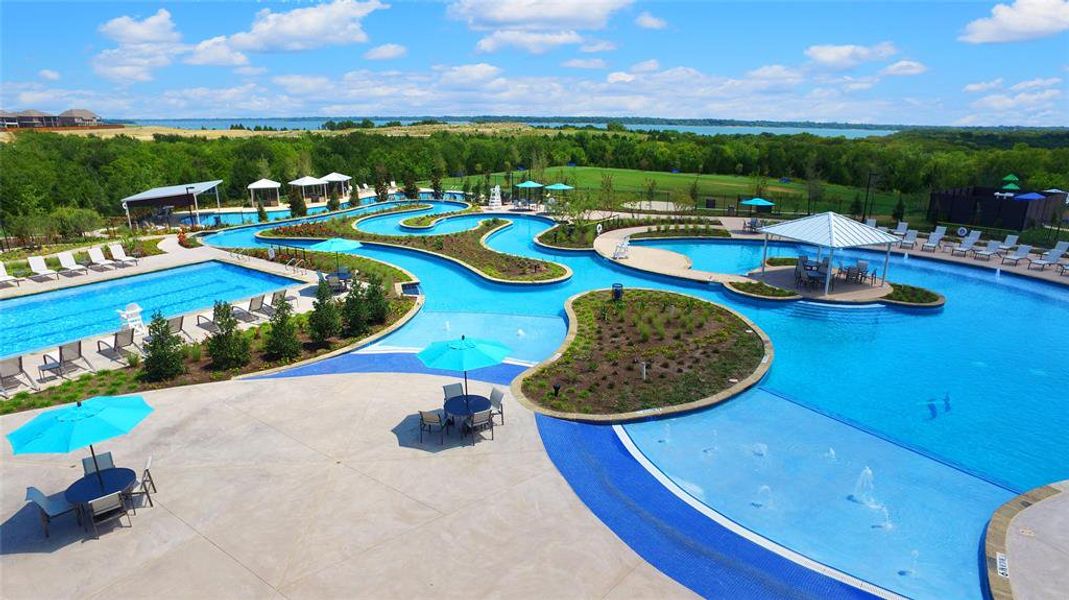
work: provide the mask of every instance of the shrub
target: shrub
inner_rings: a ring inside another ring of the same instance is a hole
[[[340,203],[339,196],[337,191],[331,191],[328,198],[326,206],[327,210],[332,212],[337,211],[340,207]]]
[[[301,352],[300,343],[297,337],[297,327],[293,317],[293,309],[288,299],[282,297],[273,305],[274,311],[270,319],[270,328],[267,334],[264,348],[267,355],[272,358],[287,361],[291,361],[297,358]]]
[[[238,329],[238,322],[233,313],[233,309],[228,303],[217,301],[214,306],[213,313],[213,319],[218,329],[206,341],[208,354],[211,359],[213,367],[220,370],[226,370],[240,367],[248,364],[250,357],[249,341]]]
[[[406,172],[403,178],[403,192],[406,198],[411,199],[419,199],[419,188],[416,182],[415,175],[411,172]]]
[[[375,324],[381,324],[386,322],[389,312],[389,303],[387,299],[381,278],[373,275],[369,277],[364,295],[364,300],[367,306],[367,313],[369,322]]]
[[[369,318],[365,294],[361,286],[354,286],[353,290],[348,294],[342,304],[341,309],[342,330],[344,335],[348,337],[359,337],[365,335],[369,329]]]
[[[168,322],[158,311],[152,318],[148,327],[148,335],[150,339],[144,344],[144,367],[141,376],[147,381],[164,381],[176,377],[184,372],[182,343],[177,334],[171,332]]]
[[[262,203],[258,201],[257,204],[257,217],[259,222],[268,222],[269,218],[266,210]]]
[[[321,280],[318,285],[312,313],[308,317],[309,334],[313,342],[323,346],[329,339],[337,335],[341,328],[341,320],[338,308],[333,296],[329,285],[325,280]]]
[[[307,215],[307,206],[299,191],[293,190],[289,196],[289,206],[292,217],[302,217]]]

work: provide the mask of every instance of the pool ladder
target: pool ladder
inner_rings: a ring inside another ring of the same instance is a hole
[[[288,260],[285,266],[287,271],[292,269],[294,273],[304,274],[306,270],[304,266],[304,260],[295,257]]]
[[[243,249],[239,248],[232,248],[229,253],[231,257],[238,261],[249,260],[251,261],[252,257],[246,254]]]

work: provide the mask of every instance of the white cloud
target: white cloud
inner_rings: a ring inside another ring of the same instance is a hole
[[[663,29],[667,26],[667,22],[663,19],[656,17],[647,11],[644,11],[635,18],[635,24],[642,28],[651,29]]]
[[[987,109],[1001,112],[1053,107],[1055,101],[1062,97],[1062,91],[1057,89],[1049,89],[1035,92],[1022,92],[1014,95],[1006,94],[997,94],[986,96],[974,102],[972,106],[978,109]]]
[[[452,87],[458,87],[469,86],[489,81],[497,77],[502,71],[499,67],[486,63],[476,63],[456,66],[440,69],[439,83]]]
[[[657,71],[660,67],[659,62],[655,59],[644,60],[631,66],[630,71],[634,73],[644,73]]]
[[[886,67],[879,72],[882,74],[892,76],[911,76],[923,74],[927,71],[927,66],[920,62],[911,60],[900,60]]]
[[[233,66],[240,66],[248,63],[248,59],[244,54],[233,49],[229,44],[225,36],[218,36],[203,41],[194,46],[189,56],[184,59],[187,64],[202,65]]]
[[[155,14],[140,21],[130,16],[122,16],[113,19],[100,26],[99,30],[102,34],[120,44],[173,43],[178,42],[181,36],[176,30],[169,11],[161,8]]]
[[[569,59],[561,64],[566,68],[583,69],[604,69],[608,67],[606,61],[600,58],[584,59]]]
[[[847,69],[866,62],[884,60],[899,52],[892,42],[882,42],[871,46],[847,45],[815,45],[808,47],[805,51],[805,55],[819,65],[833,69]]]
[[[1049,78],[1039,78],[1022,81],[1010,87],[1009,90],[1017,91],[1040,88],[1047,88],[1055,86],[1061,83],[1063,79],[1056,77]]]
[[[374,11],[389,8],[387,4],[374,0],[359,2],[352,0],[335,0],[334,2],[282,12],[272,12],[268,7],[257,12],[250,30],[230,35],[230,43],[235,49],[251,51],[299,51],[335,45],[343,45],[366,42],[368,37],[362,26],[362,19]]]
[[[635,80],[635,76],[629,73],[625,72],[613,72],[607,75],[606,81],[611,84],[614,83],[624,83],[631,82]]]
[[[998,88],[1003,85],[1004,79],[1002,78],[996,78],[996,79],[988,81],[970,83],[963,87],[963,92],[970,93],[975,93]]]
[[[234,68],[234,72],[239,75],[246,76],[253,76],[262,74],[268,71],[265,67],[245,66]]]
[[[392,43],[388,43],[373,48],[364,53],[363,57],[368,60],[388,60],[402,57],[407,54],[407,48],[403,45]]]
[[[798,71],[782,65],[776,64],[771,65],[766,65],[750,71],[746,74],[748,78],[763,80],[802,80],[802,74]]]
[[[42,79],[49,81],[58,81],[61,77],[60,73],[54,70],[48,69],[43,69],[38,72],[38,76]]]
[[[602,40],[589,40],[580,47],[580,51],[587,53],[596,53],[616,50],[616,45],[610,41]]]
[[[103,77],[121,83],[127,83],[152,80],[154,70],[171,64],[174,56],[186,49],[180,43],[181,35],[176,30],[170,14],[166,9],[159,9],[156,13],[141,20],[128,16],[117,17],[101,25],[99,30],[102,34],[118,43],[118,47],[104,50],[93,57],[90,62],[94,72]]]
[[[466,22],[470,28],[477,30],[507,29],[516,30],[592,30],[604,28],[610,16],[615,12],[631,4],[633,0],[597,0],[575,1],[549,0],[458,0],[448,5],[447,14],[452,18]]]
[[[330,79],[323,76],[289,75],[282,75],[271,78],[271,81],[276,85],[282,88],[288,93],[296,95],[315,94],[321,94],[326,91],[330,85]]]
[[[582,38],[576,31],[546,32],[534,32],[518,30],[498,30],[478,41],[476,48],[482,52],[495,52],[506,47],[514,47],[522,49],[534,54],[539,54],[562,45],[574,45],[582,42]]]
[[[1069,0],[1016,0],[1011,4],[998,4],[992,8],[990,17],[977,19],[967,24],[964,32],[958,39],[965,42],[977,44],[1022,41],[1036,39],[1053,35],[1069,29]]]
[[[843,92],[861,91],[873,88],[880,80],[876,77],[869,76],[865,77],[843,77],[840,81],[840,86]]]
[[[211,88],[205,87],[181,88],[164,92],[159,98],[157,103],[163,106],[164,110],[158,114],[177,114],[197,115],[242,114],[269,115],[290,114],[301,106],[300,102],[289,97],[264,88],[254,83],[248,83],[243,85],[226,88]]]

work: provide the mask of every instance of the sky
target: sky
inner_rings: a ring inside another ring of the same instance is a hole
[[[4,110],[88,108],[106,118],[477,115],[574,116],[632,116],[821,121],[932,125],[1069,125],[1069,0],[947,1],[644,2],[628,0],[466,0],[440,1],[335,0],[331,2],[60,2],[4,0],[0,3],[0,105]]]

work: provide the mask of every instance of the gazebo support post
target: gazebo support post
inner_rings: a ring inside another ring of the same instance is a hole
[[[128,223],[128,228],[132,230],[132,223],[130,211],[128,206],[126,202],[122,202],[122,206],[126,214],[127,219]]]
[[[884,287],[886,285],[887,277],[887,273],[889,266],[889,258],[891,250],[892,244],[888,243],[886,248],[885,259],[884,263],[882,276],[881,281],[881,287]]]
[[[199,203],[197,198],[197,194],[194,193],[193,196],[194,203],[194,207],[195,223],[198,228],[201,226],[199,210]]]
[[[825,273],[825,277],[824,296],[829,295],[831,276],[831,262],[834,256],[835,249],[831,248],[829,253],[828,262],[828,267]]]
[[[214,194],[217,202],[217,209],[220,209],[221,207],[220,199],[218,191],[218,186],[214,186],[216,187],[213,187]]]
[[[764,238],[763,249],[763,254],[762,261],[761,270],[762,278],[765,274],[767,260],[767,256],[769,235],[765,234]]]

